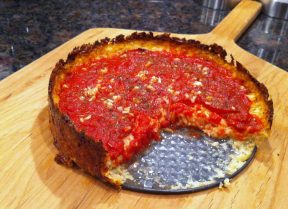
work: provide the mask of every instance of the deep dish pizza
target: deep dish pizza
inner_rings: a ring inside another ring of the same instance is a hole
[[[173,38],[166,34],[155,37],[152,33],[135,33],[126,37],[121,35],[111,40],[107,39],[91,44],[84,45],[73,50],[69,55],[66,61],[60,60],[50,76],[49,91],[50,122],[55,144],[59,151],[56,160],[69,166],[76,165],[92,175],[105,180],[115,185],[122,185],[121,179],[111,171],[121,165],[129,162],[135,156],[148,147],[152,140],[160,140],[160,131],[166,128],[189,127],[197,128],[206,134],[215,138],[232,138],[236,140],[263,139],[268,137],[272,123],[273,109],[272,101],[268,97],[268,92],[264,85],[255,80],[244,67],[233,59],[229,62],[225,61],[226,53],[219,45],[206,46],[197,41]]]

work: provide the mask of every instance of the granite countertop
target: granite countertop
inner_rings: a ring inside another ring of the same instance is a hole
[[[175,1],[159,0],[126,0],[116,1],[108,0],[104,1],[100,0],[94,1],[84,0],[80,1],[38,0],[23,1],[17,0],[6,0],[0,2],[0,80],[4,78],[75,36],[90,28],[103,27],[108,27],[143,30],[193,34],[210,32],[224,17],[229,11],[219,11],[201,7],[196,1],[179,0]],[[241,47],[285,70],[288,71],[288,48],[286,47],[288,43],[288,21],[278,19],[274,19],[261,14],[247,31],[237,42]]]

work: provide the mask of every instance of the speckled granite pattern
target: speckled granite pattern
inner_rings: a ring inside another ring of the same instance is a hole
[[[110,0],[104,1],[99,0],[95,1],[84,0],[78,1],[48,0],[31,0],[29,1],[11,0],[0,1],[0,80],[6,77],[36,59],[80,33],[90,28],[97,27],[108,27],[157,31],[163,31],[177,33],[186,33],[191,34],[206,33],[212,30],[218,22],[222,20],[227,13],[226,11],[215,11],[200,6],[196,0],[192,1],[182,0],[173,1],[161,0],[128,0],[114,1]],[[288,21],[274,19],[261,15],[239,41],[240,46],[254,54],[288,71],[288,51],[287,47],[288,41]]]

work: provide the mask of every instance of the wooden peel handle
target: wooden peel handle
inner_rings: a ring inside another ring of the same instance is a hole
[[[215,35],[220,36],[223,38],[226,38],[230,40],[236,41],[255,19],[258,15],[261,10],[262,5],[258,2],[249,0],[242,0],[217,26],[213,29],[211,33]]]

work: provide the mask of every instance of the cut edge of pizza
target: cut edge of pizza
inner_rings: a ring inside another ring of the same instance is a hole
[[[128,36],[120,35],[111,40],[106,38],[93,44],[86,44],[76,48],[69,54],[66,61],[60,60],[56,65],[51,75],[49,83],[49,92],[50,124],[55,146],[59,152],[56,158],[56,162],[71,166],[77,166],[92,175],[109,182],[116,186],[120,186],[126,178],[130,178],[128,173],[123,173],[122,166],[126,164],[142,151],[148,147],[152,140],[160,140],[160,131],[164,129],[173,129],[181,127],[193,127],[216,139],[229,138],[241,141],[251,140],[260,141],[268,138],[271,129],[273,114],[273,104],[266,87],[255,79],[244,67],[231,56],[229,62],[226,60],[228,56],[223,48],[215,44],[209,46],[202,44],[198,41],[175,38],[168,34],[158,35],[143,32],[132,34]]]

